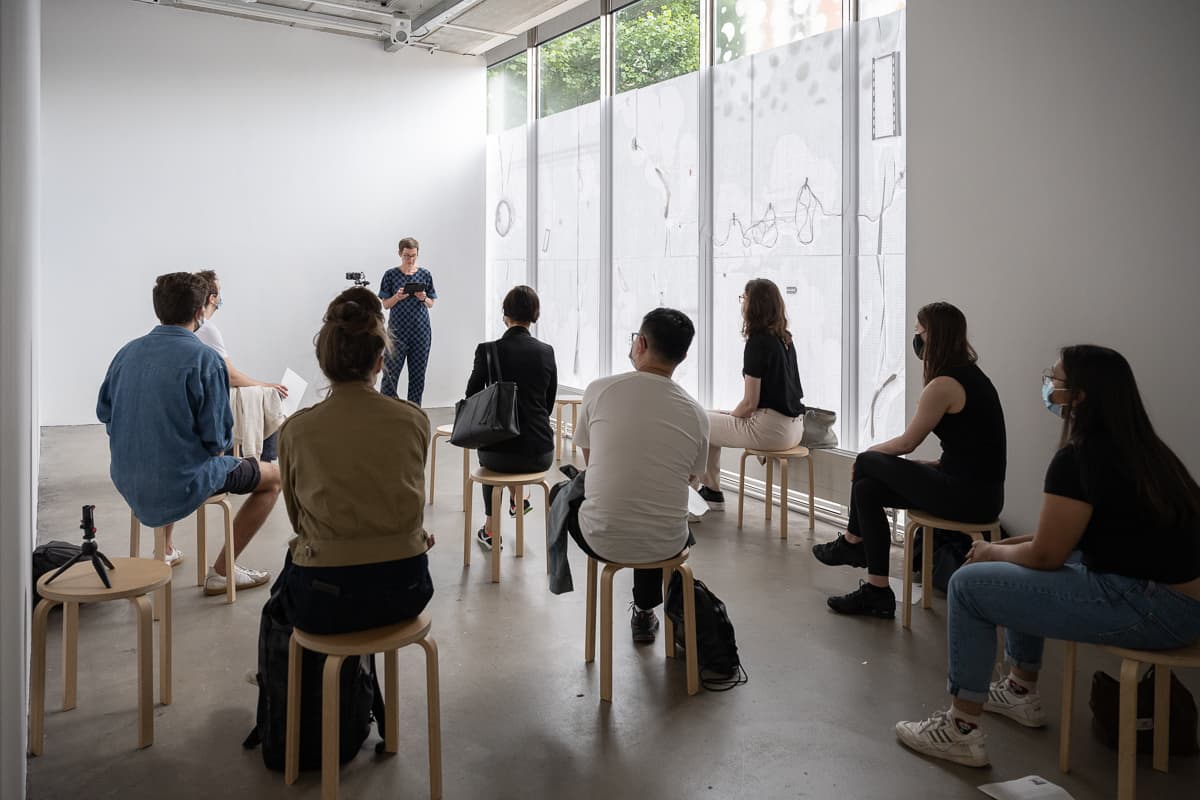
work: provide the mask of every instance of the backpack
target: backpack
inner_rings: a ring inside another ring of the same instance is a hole
[[[243,748],[252,749],[261,744],[264,763],[268,769],[282,771],[285,767],[287,707],[287,686],[289,646],[292,627],[280,592],[273,592],[263,608],[260,623],[257,678],[259,689],[256,725],[243,743]],[[347,657],[342,666],[340,678],[340,744],[339,763],[344,764],[353,759],[370,733],[370,726],[373,715],[382,737],[384,730],[383,698],[376,679],[373,656]],[[299,766],[301,770],[315,770],[321,767],[323,655],[304,650],[301,675]]]
[[[712,691],[724,691],[745,683],[749,679],[740,663],[733,627],[723,602],[712,593],[702,581],[694,580],[697,658],[703,687]],[[675,571],[670,578],[663,610],[673,623],[676,647],[685,647],[685,632],[683,614],[683,585],[681,575]]]
[[[931,582],[933,588],[944,593],[948,591],[948,585],[951,577],[964,563],[972,545],[972,538],[964,533],[938,529],[933,540],[934,544]],[[915,572],[920,574],[923,554],[923,539],[924,529],[916,533],[913,544],[913,563]]]
[[[32,557],[32,582],[33,590],[32,603],[35,608],[39,601],[39,596],[36,588],[38,580],[45,574],[56,570],[70,561],[82,551],[79,545],[56,540],[40,545],[33,550]]]
[[[1169,754],[1174,756],[1196,754],[1200,749],[1197,736],[1198,714],[1194,697],[1173,673],[1170,678],[1169,699]],[[1118,750],[1120,690],[1119,681],[1103,671],[1096,671],[1093,676],[1089,704],[1093,713],[1092,729],[1098,739],[1110,749]],[[1154,703],[1154,679],[1155,667],[1151,666],[1137,684],[1136,717],[1136,730],[1137,752],[1146,754],[1153,753]]]

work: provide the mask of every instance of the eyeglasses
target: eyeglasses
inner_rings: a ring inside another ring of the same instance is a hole
[[[742,294],[738,296],[738,298],[739,302],[743,302],[747,299],[745,294]]]
[[[1043,371],[1042,376],[1042,380],[1043,384],[1062,384],[1065,388],[1066,381],[1054,375],[1052,367]]]
[[[631,334],[631,341],[630,339],[631,346],[637,342],[638,338],[642,336],[641,331],[636,331]]]

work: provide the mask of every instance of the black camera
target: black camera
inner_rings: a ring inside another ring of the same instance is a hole
[[[370,285],[370,281],[366,279],[364,272],[347,272],[345,275],[347,281],[352,281],[356,287],[365,287]]]

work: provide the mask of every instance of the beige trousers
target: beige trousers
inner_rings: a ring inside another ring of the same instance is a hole
[[[729,414],[709,411],[710,445],[706,472],[701,477],[701,483],[710,489],[719,490],[720,484],[721,452],[722,447],[751,448],[769,450],[782,450],[791,448],[799,444],[803,437],[803,416],[792,418],[770,409],[758,409],[748,418],[735,417]]]

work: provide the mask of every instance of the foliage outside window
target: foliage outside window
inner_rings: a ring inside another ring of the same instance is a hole
[[[525,51],[487,69],[487,104],[488,110],[487,129],[489,133],[506,130],[525,124],[527,112],[527,56]]]
[[[615,28],[616,48],[616,93],[642,88],[699,69],[700,41],[699,3],[695,0],[643,0],[616,12]]]

